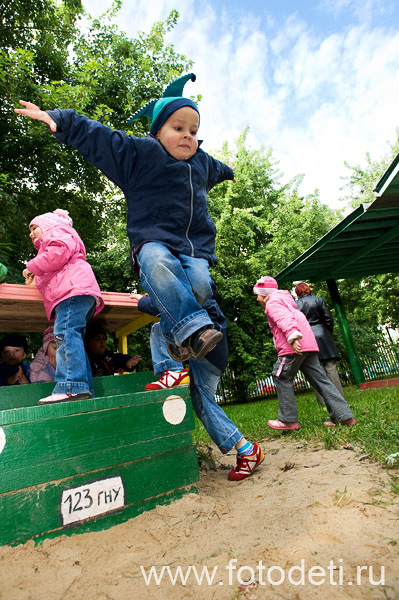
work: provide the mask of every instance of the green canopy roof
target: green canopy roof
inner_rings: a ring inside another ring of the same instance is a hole
[[[375,191],[377,198],[373,203],[361,205],[276,276],[277,282],[289,282],[303,280],[314,282],[331,279],[358,278],[376,274],[399,272],[399,153],[376,186]]]

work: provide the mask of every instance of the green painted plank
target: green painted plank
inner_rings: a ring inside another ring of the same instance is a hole
[[[93,383],[95,395],[99,398],[106,396],[111,396],[129,393],[134,393],[143,391],[146,384],[154,380],[154,374],[150,371],[122,375],[94,378]],[[4,410],[37,405],[39,399],[47,396],[51,394],[54,387],[54,382],[42,383],[25,385],[5,386],[0,388],[0,410]]]
[[[0,544],[3,545],[25,540],[40,534],[58,529],[63,533],[61,511],[62,493],[73,496],[73,502],[67,503],[65,498],[62,506],[73,507],[71,512],[77,512],[80,507],[75,504],[76,493],[72,489],[81,486],[93,486],[102,479],[120,477],[123,484],[125,496],[124,506],[130,506],[193,483],[199,479],[198,463],[194,448],[190,446],[150,458],[146,458],[115,467],[100,470],[95,473],[83,474],[59,481],[34,487],[17,492],[12,492],[0,495]],[[85,493],[82,502],[87,503],[93,499]],[[127,508],[120,508],[123,513]],[[80,527],[78,522],[74,527]]]
[[[183,398],[188,398],[190,393],[188,386],[181,386],[173,390],[167,389],[147,392],[143,391],[134,393],[126,393],[119,395],[68,402],[56,403],[52,405],[37,405],[11,409],[0,411],[0,426],[15,423],[31,422],[37,420],[42,420],[59,416],[66,416],[79,413],[87,413],[130,405],[149,403],[165,399],[172,395],[177,395]]]
[[[104,449],[103,451],[66,458],[62,458],[46,463],[17,468],[6,471],[1,470],[0,493],[13,491],[69,477],[83,473],[89,473],[110,466],[117,468],[119,464],[159,454],[192,445],[191,433],[182,433],[151,440],[135,443],[121,447]]]
[[[5,441],[0,457],[1,473],[0,492],[9,487],[8,474],[21,467],[26,470],[25,477],[22,472],[18,488],[28,487],[31,468],[42,465],[44,469],[55,460],[82,456],[87,454],[94,456],[96,452],[122,447],[143,441],[190,431],[195,427],[190,399],[185,399],[186,413],[181,423],[174,425],[168,422],[163,415],[164,401],[153,402],[139,405],[72,415],[4,426],[1,428]]]

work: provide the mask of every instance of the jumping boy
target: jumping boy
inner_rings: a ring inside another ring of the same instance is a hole
[[[202,359],[222,338],[223,334],[213,327],[212,321],[202,306],[212,295],[209,267],[217,261],[214,251],[216,230],[207,210],[206,194],[216,184],[234,178],[233,169],[199,149],[197,137],[199,122],[199,109],[192,100],[182,97],[183,88],[188,79],[195,81],[195,74],[189,74],[174,81],[166,89],[161,99],[152,101],[134,114],[129,121],[145,116],[152,119],[149,137],[138,138],[121,131],[115,131],[72,110],[59,110],[43,111],[31,102],[19,101],[26,108],[14,110],[18,113],[45,122],[58,140],[74,147],[123,191],[127,204],[127,231],[133,255],[138,267],[142,284],[160,313],[163,334],[176,345],[187,350],[191,358]]]

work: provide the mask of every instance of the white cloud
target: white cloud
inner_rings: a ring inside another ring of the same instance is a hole
[[[176,50],[194,61],[193,71],[197,74],[197,82],[186,84],[186,94],[202,93],[200,134],[204,139],[204,149],[219,149],[225,140],[231,142],[239,136],[247,125],[251,128],[248,140],[254,147],[272,147],[286,180],[302,172],[306,175],[300,191],[306,195],[319,188],[323,202],[336,207],[343,176],[350,174],[343,164],[346,159],[350,164],[365,164],[366,151],[377,159],[388,151],[387,140],[394,141],[398,121],[397,106],[399,95],[399,32],[370,24],[369,15],[383,9],[380,0],[367,1],[367,16],[360,23],[359,0],[343,0],[335,3],[336,13],[349,8],[358,15],[351,26],[347,24],[327,34],[296,14],[289,17],[283,25],[277,26],[278,20],[269,13],[263,23],[258,15],[245,14],[239,19],[228,10],[216,12],[217,4],[187,0],[129,0],[124,6],[118,20],[120,27],[133,37],[138,29],[148,31],[154,20],[164,20],[172,8],[177,8],[181,16],[175,29],[169,34],[168,41],[174,44]],[[107,8],[110,0],[96,0],[96,7]],[[93,0],[85,0],[85,6],[92,5]]]

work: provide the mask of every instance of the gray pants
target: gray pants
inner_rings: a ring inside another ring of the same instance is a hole
[[[306,378],[315,390],[317,390],[323,397],[332,422],[336,423],[354,417],[344,397],[337,389],[327,376],[326,373],[319,360],[317,352],[303,352],[302,355],[293,354],[278,357],[272,372],[279,402],[278,419],[283,422],[287,423],[298,422],[298,413],[293,384],[293,380],[300,369]]]
[[[334,359],[328,359],[326,360],[322,360],[320,361],[327,375],[331,381],[335,386],[340,393],[344,396],[344,394],[340,378],[338,373],[337,366],[336,367],[337,361]],[[319,404],[324,406],[325,402],[323,397],[315,388],[314,392],[317,400]]]

